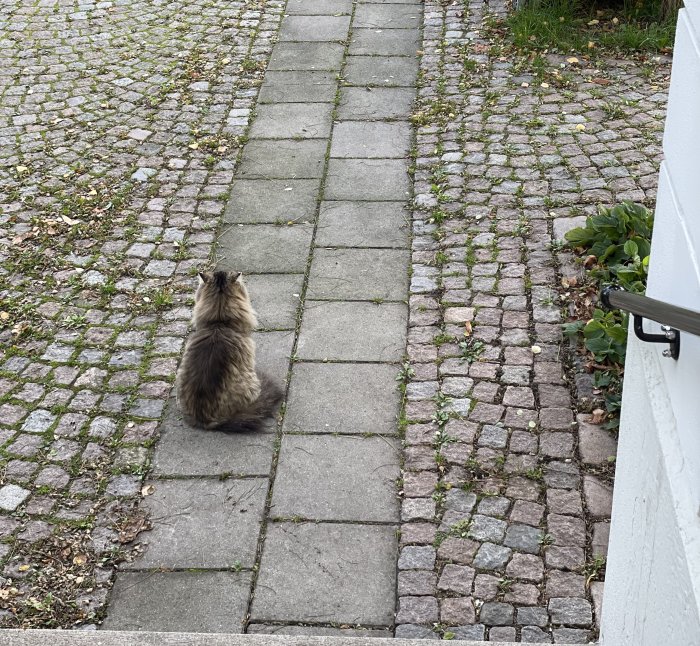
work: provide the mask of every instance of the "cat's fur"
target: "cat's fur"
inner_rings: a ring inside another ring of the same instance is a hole
[[[240,273],[217,272],[200,274],[200,283],[196,292],[193,319],[194,329],[188,341],[177,377],[177,395],[179,406],[187,423],[200,428],[227,431],[253,431],[259,429],[264,419],[273,415],[282,398],[282,389],[265,375],[256,371],[255,360],[255,344],[251,335],[258,322]]]

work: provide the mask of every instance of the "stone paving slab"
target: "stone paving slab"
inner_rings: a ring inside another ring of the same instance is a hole
[[[254,333],[253,337],[256,344],[256,365],[281,384],[285,381],[287,374],[295,337],[294,331],[267,331]]]
[[[396,303],[377,304],[361,302],[330,302],[314,301],[306,305],[298,342],[297,353],[301,360],[320,360],[386,362],[397,362],[401,359],[404,349],[402,338],[406,325],[406,306]]]
[[[321,203],[316,241],[319,246],[338,247],[360,247],[364,248],[377,247],[385,248],[389,247],[406,248],[409,233],[408,220],[408,213],[403,202],[371,202],[325,201]]]
[[[276,44],[267,70],[340,70],[343,61],[344,47],[343,43],[325,42],[312,43],[302,42],[286,42]]]
[[[178,633],[123,631],[74,631],[58,630],[6,629],[0,635],[0,643],[4,646],[43,646],[50,644],[54,646],[144,646],[346,646],[422,646],[422,640],[373,637],[364,637],[359,634],[350,636],[298,636],[282,634],[274,635],[240,635],[229,633]],[[482,646],[481,642],[454,640],[454,646]],[[510,642],[492,642],[493,646],[515,646]]]
[[[417,30],[404,29],[400,30],[370,28],[372,29],[353,29],[348,52],[352,56],[362,55],[375,56],[415,56],[420,47],[419,35]],[[369,7],[377,8],[391,7],[391,5],[363,5]],[[420,7],[412,8],[414,13],[419,12]]]
[[[260,225],[236,225],[227,227],[220,237],[221,259],[218,265],[224,270],[239,271],[245,268],[250,273],[303,273],[307,265],[313,230],[312,225],[298,224],[291,226]]]
[[[247,568],[253,567],[260,523],[262,519],[267,489],[267,480],[258,478],[241,480],[153,480],[154,492],[143,501],[144,508],[149,512],[153,529],[141,536],[141,542],[147,547],[142,556],[133,561],[127,568],[234,568],[239,564]]]
[[[404,161],[395,159],[330,159],[329,163],[324,197],[328,200],[405,201],[409,195],[409,182]]]
[[[125,572],[119,574],[111,595],[111,611],[103,625],[106,629],[123,631],[202,632],[242,633],[245,618],[252,575],[244,572]]]
[[[250,141],[245,147],[238,175],[243,178],[276,179],[320,179],[323,173],[327,143],[322,140],[310,140],[302,141],[290,139],[286,140],[264,141],[266,140]]]
[[[417,61],[413,58],[395,56],[391,57],[377,56],[349,56],[347,62],[344,74],[345,80],[349,85],[389,87],[415,87],[418,68]]]
[[[387,119],[406,118],[411,112],[412,105],[415,98],[415,91],[411,88],[378,88],[356,87],[342,87],[341,92],[340,103],[338,109],[338,118],[342,120],[357,119]]]
[[[407,156],[411,143],[411,130],[408,123],[396,123],[353,121],[341,121],[335,124],[330,156],[340,158],[403,158]]]
[[[274,437],[271,433],[248,433],[232,434],[194,429],[186,425],[177,411],[175,401],[170,400],[164,421],[161,426],[161,436],[153,462],[153,473],[158,476],[209,476],[226,474],[251,476],[256,475],[266,477],[269,473],[272,461]]]
[[[322,300],[352,300],[395,301],[404,299],[408,282],[409,255],[406,250],[390,249],[326,249],[320,248],[315,251],[310,271],[307,292],[307,298]]]
[[[263,634],[272,635],[276,634],[287,635],[320,636],[332,636],[336,637],[343,636],[351,638],[391,638],[393,632],[387,629],[383,630],[340,628],[318,626],[276,625],[252,624],[248,626],[247,634]]]
[[[295,328],[304,278],[303,274],[252,274],[244,277],[251,297],[252,304],[257,314],[260,329],[281,330],[291,330]]]
[[[260,90],[259,99],[259,104],[270,103],[301,103],[306,102],[313,103],[334,102],[337,86],[337,79],[335,73],[328,71],[266,71],[265,80]]]
[[[395,564],[397,544],[394,526],[346,525],[322,523],[274,523],[269,526],[256,593],[251,612],[251,622],[282,621],[362,624],[376,627],[392,625],[395,604]]]
[[[307,0],[288,0],[285,7],[285,13],[289,15],[328,15],[335,16],[343,14],[350,15],[352,12],[352,0],[315,0],[311,2]]]
[[[312,221],[315,213],[320,181],[311,179],[257,179],[253,180],[239,179],[233,183],[231,197],[227,203],[224,215],[225,223],[271,223],[282,224]]]
[[[399,449],[398,443],[386,437],[337,437],[326,435],[289,435],[283,437],[270,511],[271,518],[286,518],[299,517],[317,520],[395,522],[399,521],[398,508],[393,502],[396,498],[396,480],[399,474],[397,457]]]
[[[409,5],[409,4],[386,5],[378,4],[359,4],[356,10],[353,23],[353,30],[362,28],[379,29],[396,29],[417,28],[422,21],[422,5],[418,4]]]
[[[343,41],[347,38],[350,22],[350,16],[321,15],[310,20],[305,16],[289,16],[284,19],[279,34],[280,42],[296,42]]]
[[[395,380],[397,369],[395,365],[371,364],[294,363],[283,428],[284,433],[302,432],[307,433],[338,433],[395,435],[400,402],[400,394]]]
[[[259,105],[257,112],[257,117],[250,131],[250,138],[255,139],[279,139],[300,138],[305,139],[326,138],[330,135],[331,123],[332,103],[294,103],[266,104]]]

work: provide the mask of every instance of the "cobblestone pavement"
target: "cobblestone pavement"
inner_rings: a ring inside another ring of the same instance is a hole
[[[0,490],[1,625],[48,627],[89,623],[101,614],[120,547],[134,537],[147,521],[132,506],[140,496],[141,484],[188,325],[195,268],[207,263],[257,90],[256,85],[281,18],[282,3],[211,0],[4,3],[0,9],[0,185],[0,431],[2,474]]]
[[[396,636],[581,644],[594,637],[602,591],[600,557],[606,554],[615,438],[580,414],[592,389],[586,375],[569,375],[562,347],[560,280],[579,271],[558,241],[596,207],[625,199],[654,204],[669,61],[646,63],[604,57],[592,64],[581,58],[550,55],[530,62],[505,50],[493,22],[506,11],[502,2],[470,0],[466,5],[426,2],[415,169],[415,205],[406,397],[405,459]]]

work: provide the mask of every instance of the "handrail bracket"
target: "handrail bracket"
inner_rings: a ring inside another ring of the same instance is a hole
[[[669,343],[669,348],[662,351],[663,356],[677,360],[680,353],[680,331],[667,325],[662,325],[663,334],[654,334],[646,333],[643,328],[643,317],[637,314],[633,314],[633,328],[636,336],[642,341],[652,343]]]

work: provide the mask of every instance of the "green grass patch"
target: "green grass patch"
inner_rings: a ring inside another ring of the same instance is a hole
[[[511,14],[506,21],[511,42],[518,48],[532,50],[555,50],[563,53],[576,52],[593,52],[597,49],[610,49],[628,52],[669,52],[674,42],[677,9],[668,1],[643,1],[625,0],[621,2],[596,3],[577,0],[530,0],[525,6]]]

